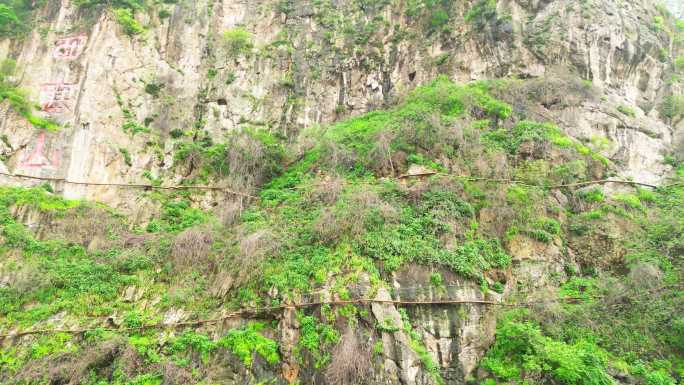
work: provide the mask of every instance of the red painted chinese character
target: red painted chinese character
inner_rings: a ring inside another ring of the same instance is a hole
[[[27,168],[55,168],[59,167],[61,156],[61,151],[54,149],[49,157],[45,154],[45,132],[42,132],[38,137],[35,145],[32,151],[26,154],[20,161],[20,167]]]
[[[55,48],[53,52],[53,58],[61,60],[74,60],[80,55],[84,48],[87,40],[87,35],[78,35],[60,39],[55,43]]]
[[[60,83],[47,83],[42,85],[41,84],[40,95],[40,102],[41,110],[50,114],[59,114],[67,112],[71,109],[71,101],[76,88],[76,84]]]

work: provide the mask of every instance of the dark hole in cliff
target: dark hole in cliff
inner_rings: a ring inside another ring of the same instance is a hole
[[[416,76],[416,72],[415,71],[410,73],[409,74],[408,76],[410,81],[413,82]]]
[[[227,106],[227,100],[224,98],[219,98],[217,101],[218,105],[223,106]]]

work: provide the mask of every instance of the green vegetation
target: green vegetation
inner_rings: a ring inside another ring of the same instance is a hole
[[[395,106],[303,132],[296,153],[287,152],[283,139],[268,130],[247,126],[219,137],[203,130],[203,122],[169,133],[177,173],[185,176],[183,183],[225,185],[258,197],[235,196],[221,201],[204,191],[145,191],[144,198],[157,210],[146,223],[132,225],[103,207],[58,199],[45,189],[0,189],[0,250],[13,277],[25,277],[0,288],[0,329],[48,328],[51,316],[71,325],[87,317],[101,317],[115,327],[73,336],[52,335],[0,352],[0,378],[34,379],[38,363],[57,374],[60,363],[87,370],[88,384],[160,384],[179,372],[187,383],[206,381],[229,367],[220,357],[228,353],[247,375],[269,373],[280,360],[313,370],[339,369],[340,351],[348,350],[376,358],[382,349],[378,333],[403,333],[425,371],[441,384],[440,368],[422,341],[423,325],[411,323],[403,310],[401,326],[372,318],[365,304],[310,306],[295,313],[300,337],[282,350],[271,337],[280,326],[277,311],[266,307],[331,298],[345,300],[374,295],[381,286],[391,290],[393,278],[419,270],[430,291],[445,296],[455,282],[470,281],[489,299],[508,292],[522,303],[535,285],[516,275],[512,256],[555,252],[553,261],[562,264],[547,277],[559,290],[545,293],[544,301],[562,300],[561,304],[505,314],[497,328],[496,342],[481,364],[490,384],[499,382],[609,385],[615,373],[633,375],[641,384],[673,384],[684,366],[680,358],[684,341],[681,288],[682,210],[682,167],[673,156],[667,161],[679,171],[672,182],[657,190],[638,189],[607,195],[600,185],[580,186],[567,184],[610,177],[612,164],[597,152],[607,147],[599,139],[585,145],[566,136],[558,126],[530,120],[519,102],[544,97],[534,80],[502,80],[457,84],[443,77],[415,89]],[[274,323],[249,323],[218,336],[212,326],[156,329],[151,327],[179,313],[186,320],[217,319],[233,309],[259,307],[254,316]],[[22,224],[18,214],[30,209],[52,219],[48,237]],[[136,121],[130,105],[119,100],[131,132]],[[416,164],[439,172],[433,175],[406,176]],[[564,93],[586,93],[586,85],[562,88]],[[148,171],[143,175],[157,185],[163,176]],[[90,362],[94,351],[103,351],[106,359]],[[201,209],[207,201],[218,204],[212,211]],[[130,165],[130,154],[122,147],[121,156]],[[160,88],[146,90],[153,96]]]
[[[35,128],[45,129],[54,131],[59,129],[59,125],[51,121],[38,116],[34,114],[34,105],[30,102],[29,97],[27,92],[16,87],[13,78],[16,71],[16,62],[10,59],[6,59],[0,63],[0,101],[7,100],[14,111],[28,120]]]
[[[676,70],[682,72],[680,71],[684,71],[684,56],[678,56],[674,61],[674,65]]]
[[[580,341],[570,344],[555,340],[543,335],[537,325],[517,319],[513,315],[498,323],[495,344],[480,364],[498,379],[505,381],[525,382],[550,381],[570,385],[610,385],[614,383],[607,371],[608,354],[590,341]]]
[[[191,201],[181,194],[178,196],[163,196],[161,200],[161,216],[157,219],[153,219],[146,225],[146,230],[151,233],[160,232],[178,232],[200,224],[204,224],[209,220],[209,216],[201,210],[191,206]]]
[[[617,110],[623,114],[630,117],[636,117],[636,111],[632,108],[627,106],[621,105],[617,107]]]
[[[278,344],[274,341],[263,336],[259,332],[264,329],[265,325],[257,323],[252,323],[241,329],[232,329],[223,339],[219,341],[219,345],[229,349],[241,359],[245,366],[250,366],[253,360],[254,355],[257,354],[264,358],[270,364],[274,364],[280,361],[278,350]]]
[[[660,111],[666,118],[673,119],[678,119],[684,116],[684,95],[672,95],[665,98],[665,100],[660,107]]]
[[[224,32],[222,36],[222,42],[226,48],[227,52],[233,57],[236,57],[249,51],[253,45],[252,41],[253,39],[252,34],[244,29],[240,28],[236,28]]]
[[[330,357],[329,353],[323,353],[322,350],[326,347],[338,343],[340,338],[339,332],[329,325],[319,322],[317,318],[313,316],[305,316],[300,313],[299,318],[301,335],[297,347],[300,353],[305,350],[313,357],[315,368],[322,368],[330,361]]]
[[[145,32],[145,28],[136,20],[135,16],[136,12],[149,10],[150,5],[143,0],[77,0],[73,2],[83,10],[97,9],[105,7],[112,12],[115,20],[121,27],[125,34],[132,37],[141,34]],[[160,18],[163,18],[163,9],[160,12]]]
[[[117,102],[122,112],[124,118],[124,122],[121,127],[124,132],[128,133],[133,136],[140,133],[149,133],[150,129],[146,125],[140,124],[133,110],[133,105],[129,102],[125,104],[123,99],[116,89],[114,91],[116,95]]]
[[[145,30],[135,18],[132,10],[125,8],[120,8],[118,9],[114,9],[113,12],[116,20],[122,28],[124,33],[130,36],[134,36],[143,33]]]
[[[31,25],[32,12],[43,5],[45,1],[13,0],[2,0],[0,3],[0,37],[8,37],[13,38],[20,37],[30,31]]]
[[[130,167],[131,165],[132,167],[132,159],[129,150],[125,148],[120,148],[119,151],[122,155],[124,159],[125,164]]]
[[[260,181],[271,179],[282,171],[282,164],[285,154],[281,141],[271,133],[265,130],[248,128],[241,131],[228,134],[222,143],[216,143],[207,135],[201,140],[177,142],[173,160],[183,164],[187,164],[192,170],[197,170],[199,178],[205,180],[210,177],[246,176],[246,174]]]
[[[160,94],[164,87],[164,84],[162,84],[154,82],[150,82],[145,84],[145,88],[144,89],[146,93],[156,98],[157,98],[161,95]]]
[[[37,241],[29,230],[11,217],[9,209],[14,205],[31,206],[43,212],[52,212],[63,215],[66,211],[80,206],[80,203],[67,201],[54,197],[43,189],[31,189],[1,188],[0,223],[4,247],[13,247],[22,251],[24,268],[33,269],[35,276],[27,288],[21,291],[15,288],[3,288],[0,298],[0,311],[3,316],[3,323],[22,322],[36,322],[60,311],[82,312],[86,310],[92,314],[106,314],[110,309],[109,304],[118,294],[118,287],[133,282],[133,278],[123,266],[117,266],[99,261],[88,254],[83,247],[62,241]],[[22,304],[40,299],[40,306],[33,307],[30,311],[21,311]],[[40,284],[33,280],[40,280]]]
[[[172,14],[169,10],[165,9],[161,9],[158,13],[158,17],[161,19],[166,19],[172,16]]]
[[[496,11],[497,1],[495,0],[478,0],[475,4],[465,15],[465,20],[474,24],[481,28],[493,19],[496,20],[497,16],[497,9]]]
[[[407,313],[404,309],[400,309],[399,311],[402,317],[403,331],[408,334],[410,347],[418,356],[423,367],[438,384],[442,385],[445,383],[440,373],[440,368],[438,364],[434,362],[434,360],[429,352],[422,342],[420,337],[413,329]]]
[[[659,32],[663,30],[665,26],[665,19],[661,16],[655,16],[652,20],[651,29],[655,32]]]

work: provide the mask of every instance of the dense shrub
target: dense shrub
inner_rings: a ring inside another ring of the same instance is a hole
[[[0,2],[0,37],[20,37],[31,30],[32,23],[32,12],[44,4],[45,0],[32,1],[30,0],[4,0]]]
[[[277,342],[263,336],[260,331],[264,329],[266,325],[259,323],[250,323],[242,328],[230,330],[226,336],[219,340],[218,345],[227,348],[239,357],[245,366],[251,366],[256,353],[263,358],[270,364],[274,364],[280,362],[279,349]]]
[[[281,173],[285,152],[281,141],[268,131],[252,129],[247,129],[231,133],[225,138],[225,142],[216,144],[208,137],[195,141],[178,141],[174,155],[174,161],[187,165],[191,171],[197,170],[200,176],[204,178],[215,177],[233,177],[237,185],[248,187],[259,185]]]
[[[681,118],[684,114],[684,95],[672,95],[665,98],[664,102],[661,104],[660,109],[661,113],[666,117],[672,119],[676,119]]]
[[[496,19],[497,15],[497,9],[496,11],[497,4],[497,0],[479,0],[465,15],[465,21],[473,23],[479,27],[483,27],[486,23],[493,19]]]
[[[252,44],[253,37],[251,33],[242,28],[236,28],[224,32],[222,36],[222,42],[231,56],[236,57],[245,53],[252,48],[253,42]]]
[[[135,18],[132,9],[124,8],[120,8],[113,10],[116,22],[122,27],[124,33],[130,36],[138,35],[144,32],[145,30]]]
[[[323,136],[323,153],[333,167],[340,167],[344,170],[387,172],[396,171],[391,169],[404,165],[394,165],[391,157],[394,152],[401,151],[411,154],[425,154],[425,158],[432,159],[453,155],[458,147],[462,133],[453,127],[459,119],[467,119],[471,114],[491,119],[492,123],[507,119],[512,113],[511,106],[494,98],[489,94],[487,82],[478,82],[460,86],[443,76],[428,84],[417,88],[398,107],[385,111],[377,111],[336,124],[327,130]]]
[[[17,87],[13,80],[16,70],[16,61],[7,58],[0,63],[0,101],[7,101],[15,112],[27,119],[34,127],[51,130],[56,130],[60,127],[56,123],[33,114],[34,108],[33,102],[31,103],[27,92]]]
[[[506,381],[546,381],[557,382],[568,385],[612,385],[613,381],[606,371],[608,355],[593,343],[585,341],[569,344],[546,337],[541,332],[538,326],[528,322],[507,319],[497,325],[496,341],[483,360],[481,366],[499,379]]]

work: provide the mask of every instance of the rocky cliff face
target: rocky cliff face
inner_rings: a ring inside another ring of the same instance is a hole
[[[655,183],[665,170],[659,159],[674,147],[675,128],[660,120],[657,106],[680,85],[667,81],[672,69],[669,61],[671,44],[666,30],[654,30],[651,24],[658,11],[651,3],[598,1],[570,5],[564,2],[502,1],[468,21],[464,20],[473,3],[439,5],[449,17],[442,26],[430,18],[430,10],[420,3],[297,2],[199,2],[162,5],[136,15],[146,32],[128,37],[113,12],[98,8],[84,10],[74,2],[50,2],[39,11],[39,23],[25,39],[3,41],[2,56],[16,58],[19,66],[18,81],[40,105],[42,114],[66,126],[57,133],[37,131],[5,107],[1,133],[9,139],[2,146],[2,172],[92,183],[144,183],[144,171],[178,182],[184,175],[174,166],[172,133],[201,125],[215,142],[223,141],[225,133],[250,126],[265,127],[292,137],[306,127],[325,124],[384,106],[418,85],[442,73],[457,81],[505,77],[539,77],[563,65],[604,91],[604,101],[568,104],[562,99],[548,101],[547,111],[578,139],[607,138],[612,144],[606,155],[620,164],[620,175]],[[125,190],[61,183],[58,188],[68,197],[94,199],[127,208],[136,194]],[[235,53],[222,33],[239,29],[249,33],[250,45]],[[626,116],[615,110],[622,105],[635,112]],[[171,14],[160,19],[158,8]],[[18,184],[21,180],[14,178],[5,181]]]
[[[18,69],[12,79],[40,106],[37,113],[60,124],[59,131],[37,129],[4,101],[0,123],[0,183],[13,186],[34,186],[48,180],[55,192],[66,198],[102,202],[130,215],[130,226],[148,223],[155,214],[153,200],[144,188],[120,185],[180,185],[184,183],[223,186],[246,196],[256,195],[263,181],[260,164],[222,174],[203,174],[199,158],[178,155],[187,143],[232,143],[240,132],[264,129],[296,147],[306,147],[306,134],[344,119],[396,105],[414,88],[443,75],[458,83],[500,78],[519,79],[524,84],[493,92],[523,119],[553,122],[571,139],[606,160],[606,167],[587,171],[587,179],[612,178],[659,185],[673,168],[662,160],[684,150],[684,123],[662,112],[671,96],[684,92],[673,60],[683,53],[670,21],[652,1],[589,0],[578,2],[554,0],[451,1],[353,0],[166,1],[132,8],[134,18],[121,17],[125,6],[111,8],[102,3],[50,0],[36,11],[33,29],[25,38],[0,41],[0,56],[16,59]],[[475,303],[436,304],[430,307],[409,307],[405,313],[390,301],[507,301],[525,286],[532,299],[569,278],[569,268],[581,268],[583,254],[559,239],[548,242],[513,234],[505,245],[513,264],[479,282],[442,266],[436,269],[414,264],[384,275],[387,285],[380,288],[366,276],[357,290],[379,301],[369,307],[356,328],[337,321],[338,344],[328,360],[311,355],[303,365],[297,343],[306,329],[305,319],[290,311],[275,316],[279,323],[272,337],[280,342],[281,367],[259,358],[246,368],[237,360],[205,377],[230,383],[362,383],[420,385],[437,383],[460,384],[484,376],[477,368],[494,339],[498,308]],[[236,297],[241,275],[211,272],[211,285],[219,298]],[[476,208],[480,229],[502,236],[500,212],[486,205]],[[195,206],[206,209],[244,198],[218,191],[191,198]],[[18,221],[34,228],[47,227],[51,220],[34,213],[13,212]],[[574,205],[561,192],[544,199],[547,208]],[[77,383],[79,376],[50,373],[52,384]],[[188,313],[175,308],[160,314],[169,319],[188,320]],[[135,288],[123,291],[123,302],[140,302]],[[89,237],[85,246],[95,251],[106,236]],[[371,362],[370,369],[354,368],[352,356]],[[79,317],[65,316],[52,320],[70,327]],[[157,294],[140,294],[152,309],[158,302]],[[328,298],[343,299],[333,287],[323,287]],[[548,211],[563,224],[566,219],[561,209]],[[225,328],[197,328],[217,337]],[[483,283],[502,285],[499,291],[482,290]],[[521,156],[535,158],[540,148],[530,148]],[[164,383],[175,383],[170,373],[165,366]],[[138,246],[133,236],[119,246]],[[621,190],[620,186],[606,185],[606,191]],[[249,246],[238,241],[238,254]],[[58,230],[38,233],[44,239]],[[438,272],[440,284],[429,283]],[[17,278],[6,273],[6,282]]]

